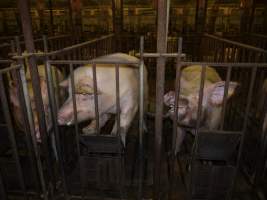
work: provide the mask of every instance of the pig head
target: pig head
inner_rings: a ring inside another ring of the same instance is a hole
[[[198,111],[199,93],[200,88],[201,66],[190,66],[184,69],[182,72],[180,83],[180,95],[178,104],[178,108],[177,119],[180,124],[191,127],[196,127]],[[221,115],[224,93],[226,83],[222,80],[214,69],[210,67],[206,67],[206,78],[204,82],[202,105],[202,109],[200,119],[200,126],[209,129],[217,129],[219,125],[221,119]],[[171,91],[166,93],[164,97],[164,104],[170,108],[167,115],[173,119],[174,115],[175,91]],[[180,148],[184,138],[185,134],[185,130],[178,126],[177,128],[176,149],[176,153],[180,151]],[[235,82],[229,82],[229,86],[227,95],[226,99],[229,99],[233,95],[238,84]]]

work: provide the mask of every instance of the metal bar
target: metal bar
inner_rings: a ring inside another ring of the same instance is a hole
[[[66,182],[65,170],[64,165],[64,161],[62,156],[61,145],[62,147],[60,140],[59,131],[57,121],[57,114],[56,100],[54,94],[55,94],[54,89],[54,82],[52,73],[51,66],[47,60],[49,58],[46,58],[45,65],[45,71],[47,79],[47,84],[49,101],[50,111],[55,137],[58,155],[60,171],[61,173],[63,185],[63,188],[64,198],[68,200],[69,199],[68,190]],[[47,50],[47,46],[45,44],[44,48],[46,52]]]
[[[120,85],[119,76],[120,78],[119,73],[119,66],[117,63],[115,66],[115,73],[116,89],[116,110],[117,126],[117,135],[119,136],[121,134],[120,119],[120,111],[121,113],[120,108],[120,88],[119,83]]]
[[[139,174],[138,195],[138,199],[141,200],[143,199],[143,155],[144,151],[143,146],[143,141],[144,121],[144,103],[148,104],[146,103],[148,102],[144,102],[144,77],[144,59],[143,55],[144,49],[144,38],[143,35],[140,39],[140,51],[139,78],[139,123]]]
[[[22,83],[24,96],[27,112],[27,117],[29,121],[29,124],[32,141],[34,150],[37,167],[39,175],[40,181],[41,186],[44,197],[45,200],[48,200],[47,188],[46,187],[44,175],[43,171],[42,162],[40,156],[40,152],[39,152],[36,140],[34,126],[33,116],[31,108],[29,96],[28,91],[27,80],[26,82],[24,67],[21,67],[20,70],[20,75]]]
[[[99,134],[100,134],[99,118],[99,111],[98,98],[97,83],[96,67],[96,64],[94,64],[92,65],[93,77],[93,83],[94,95],[95,111],[96,128],[96,133]]]
[[[201,75],[201,79],[199,91],[198,107],[197,112],[197,118],[196,133],[196,137],[195,141],[197,141],[198,137],[198,131],[200,126],[202,110],[202,105],[204,93],[204,87],[206,75],[206,65],[202,65],[201,68],[202,66]]]
[[[248,116],[252,100],[253,90],[254,87],[257,70],[257,66],[253,68],[252,69],[251,77],[248,94],[247,103],[245,111],[245,118],[243,124],[242,130],[242,134],[240,143],[238,151],[237,162],[235,171],[234,180],[232,184],[235,185],[236,181],[237,172],[240,166],[241,158],[242,155],[245,138],[246,129],[247,129],[248,120]],[[229,198],[230,200],[232,191],[230,191],[228,195],[228,200]]]
[[[10,72],[10,71],[19,69],[21,66],[19,65],[16,65],[6,68],[0,70],[0,73],[1,75],[5,73]]]
[[[175,161],[176,147],[177,129],[177,125],[179,108],[178,101],[179,103],[180,89],[181,70],[181,55],[180,57],[182,50],[182,38],[179,38],[178,45],[178,55],[176,59],[176,71],[175,86],[174,84],[175,90],[175,96],[174,107],[173,126],[172,144],[171,161],[170,177],[171,181],[170,192],[170,196],[172,196],[173,187],[174,183],[174,177]]]
[[[79,161],[80,177],[81,184],[83,182],[82,165],[82,161],[80,147],[80,139],[78,123],[77,118],[77,109],[75,93],[75,83],[74,76],[73,65],[71,64],[69,65],[70,69],[70,73],[71,89],[71,94],[73,103],[74,117],[75,132],[76,142],[77,149]],[[81,198],[84,199],[84,192],[83,183],[82,185],[82,194]]]
[[[77,48],[83,47],[90,44],[95,43],[102,40],[106,39],[113,36],[113,34],[108,34],[110,35],[103,36],[99,38],[88,41],[74,45],[67,47],[66,47],[62,49],[49,52],[47,56],[48,56],[64,53],[68,51],[70,51]]]
[[[156,108],[155,131],[155,142],[154,146],[155,150],[154,168],[154,173],[153,177],[154,187],[153,195],[155,200],[160,199],[160,185],[161,163],[162,142],[163,110],[163,103],[165,76],[165,58],[160,56],[157,60],[157,64],[156,87]],[[167,20],[168,12],[167,14],[168,8],[168,2],[165,0],[158,0],[158,4],[157,27],[157,53],[167,53],[167,42],[168,30],[166,29],[168,22],[168,18]]]
[[[129,65],[129,67],[132,67],[137,68],[138,64],[139,64],[138,62],[122,61],[117,61],[109,60],[111,61],[106,60],[108,61],[88,60],[89,61],[81,60],[51,60],[50,63],[53,64],[66,64],[64,65],[72,64],[79,65],[96,64],[112,64],[117,65],[115,64],[122,65]],[[267,67],[267,64],[266,65]]]
[[[80,156],[80,152],[79,137],[80,137],[79,134],[77,118],[77,109],[75,93],[75,86],[74,75],[73,66],[74,65],[70,64],[70,74],[71,88],[71,92],[73,103],[74,117],[76,138],[76,142],[79,158]]]
[[[256,47],[251,45],[249,45],[242,43],[230,40],[216,36],[209,34],[205,33],[203,36],[210,38],[215,39],[219,41],[220,41],[231,44],[236,45],[243,48],[259,52],[264,53],[266,54],[267,52],[267,50],[265,50],[261,48]]]
[[[182,38],[179,38],[178,47],[178,55],[176,61],[176,72],[175,89],[175,98],[174,109],[174,113],[173,134],[173,138],[172,149],[174,153],[175,151],[176,146],[177,128],[177,123],[178,119],[177,117],[179,109],[178,105],[180,93],[180,88],[181,70],[181,57],[179,53],[183,52],[182,51]]]
[[[6,121],[9,134],[9,139],[11,143],[13,152],[12,153],[14,161],[15,159],[17,174],[18,172],[18,177],[20,186],[23,191],[23,195],[25,199],[28,199],[27,191],[26,189],[24,176],[22,171],[22,167],[20,161],[18,153],[17,143],[16,142],[15,135],[12,123],[12,121],[9,109],[7,98],[5,93],[5,89],[3,79],[2,73],[0,76],[0,94],[1,102],[3,106],[2,107],[5,120]]]
[[[224,90],[223,101],[223,105],[221,115],[221,122],[220,129],[223,130],[225,118],[226,105],[228,93],[230,80],[231,76],[232,68],[232,66],[229,66],[229,68],[227,68],[227,75],[226,82]]]
[[[23,85],[22,81],[20,77],[20,72],[19,70],[15,70],[15,74],[14,74],[16,77],[17,90],[19,98],[20,105],[21,109],[22,119],[24,126],[24,130],[26,137],[26,143],[30,159],[30,162],[33,168],[32,177],[33,175],[34,183],[39,191],[40,189],[38,184],[38,180],[36,168],[36,160],[34,156],[32,140],[31,139],[31,132],[29,122],[27,116],[27,109],[24,96],[23,89]]]
[[[143,53],[143,57],[146,58],[156,58],[160,57],[173,58],[177,58],[179,53]],[[183,57],[187,56],[185,55],[187,54],[182,53],[178,56]],[[138,53],[134,55],[139,56],[140,56],[140,53]]]
[[[46,153],[44,155],[48,166],[51,166],[51,159],[49,154],[47,136],[47,131],[45,115],[40,85],[40,80],[38,75],[38,71],[35,57],[29,57],[29,67],[32,83],[33,90],[35,103],[37,112],[38,123],[41,137],[42,141],[42,146]],[[18,7],[20,11],[21,21],[22,21],[23,31],[25,42],[27,52],[31,53],[35,52],[35,48],[34,46],[32,30],[30,13],[29,2],[28,0],[18,0]],[[52,175],[52,171],[51,167],[48,167],[47,170],[50,178],[53,180],[54,176]]]

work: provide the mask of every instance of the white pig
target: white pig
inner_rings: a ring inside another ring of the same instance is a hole
[[[121,135],[123,143],[125,144],[125,136],[138,109],[139,83],[139,72],[138,68],[131,67],[124,65],[119,65],[119,88],[120,92],[119,96],[120,100],[120,117]],[[96,126],[93,81],[92,65],[90,64],[74,70],[75,90],[75,95],[77,107],[77,121],[80,122],[93,119],[83,130],[83,134],[94,134]],[[110,115],[116,113],[116,97],[115,66],[111,64],[96,64],[97,90],[99,113],[99,124],[100,128],[103,127],[110,117]],[[60,84],[60,85],[69,89],[69,97],[60,109],[58,113],[58,123],[61,125],[70,125],[74,123],[74,116],[73,103],[71,95],[71,90],[70,77]],[[134,62],[139,62],[138,58],[122,53],[116,53],[94,59],[100,61],[119,61],[123,62],[127,61]],[[147,74],[145,68],[144,77],[145,98],[146,100],[147,88]],[[111,134],[117,134],[117,123],[115,123]]]
[[[198,103],[200,86],[201,76],[201,66],[197,65],[185,67],[182,71],[180,83],[180,96],[178,105],[179,109],[177,118],[179,123],[188,126],[195,126],[197,121]],[[203,95],[202,110],[200,120],[201,127],[205,127],[209,129],[217,129],[219,125],[221,119],[221,115],[224,92],[225,84],[221,79],[216,70],[210,67],[207,67],[204,85]],[[170,109],[167,114],[168,116],[173,117],[174,113],[175,92],[171,91],[164,95],[164,102]],[[185,130],[177,125],[176,149],[176,153],[180,151],[180,148],[185,136]],[[236,88],[237,84],[236,82],[230,82],[229,85],[227,100],[233,95]]]

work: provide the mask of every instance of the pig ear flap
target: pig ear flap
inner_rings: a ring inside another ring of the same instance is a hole
[[[164,95],[164,104],[167,106],[174,106],[175,100],[175,92],[173,91],[171,91],[167,93]]]
[[[215,83],[215,84],[212,91],[211,92],[210,100],[211,104],[217,106],[222,104],[223,102],[224,92],[226,83],[224,82],[226,81],[220,81],[222,82]],[[234,93],[236,88],[238,85],[238,83],[236,82],[229,82],[228,93],[226,100],[230,98]]]
[[[63,81],[59,83],[59,86],[63,88],[67,88],[69,85],[69,79],[67,79],[63,80]]]

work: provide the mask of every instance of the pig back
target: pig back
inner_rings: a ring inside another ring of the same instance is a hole
[[[116,94],[116,78],[115,65],[107,64],[97,64],[96,67],[97,86],[97,90],[98,94],[103,94],[108,95],[115,98]],[[133,92],[138,91],[138,73],[136,73],[137,70],[131,67],[124,65],[120,65],[119,70],[119,82],[120,98],[127,92]],[[94,85],[93,80],[93,72],[92,65],[87,65],[76,69],[74,73],[75,81],[76,93],[94,93],[93,89]],[[86,89],[80,86],[87,86]]]
[[[193,65],[187,67],[182,70],[181,81],[181,94],[185,96],[187,96],[193,93],[198,93],[200,88],[201,81],[201,77],[202,67],[199,65]],[[211,67],[206,67],[205,83],[205,87],[209,86],[210,84],[215,83],[219,81],[221,81],[221,79],[219,75],[216,71],[216,70]]]

